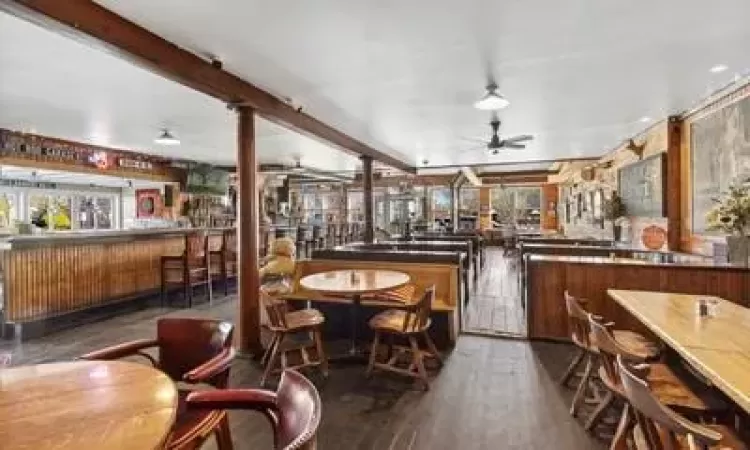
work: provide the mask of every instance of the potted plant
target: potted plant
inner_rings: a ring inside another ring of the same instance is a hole
[[[748,250],[749,246],[748,231],[750,227],[750,187],[743,185],[730,186],[729,191],[714,199],[714,206],[706,213],[707,229],[713,231],[725,232],[730,262],[747,265],[750,254]]]
[[[605,220],[613,222],[613,237],[616,242],[621,240],[622,225],[625,220],[626,213],[626,209],[621,197],[618,195],[617,191],[613,191],[611,197],[604,201],[602,211]]]

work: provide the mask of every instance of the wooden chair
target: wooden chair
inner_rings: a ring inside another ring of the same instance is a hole
[[[232,346],[233,325],[228,322],[191,318],[162,318],[157,321],[157,338],[152,340],[144,339],[118,345],[89,353],[80,357],[86,360],[111,360],[134,356],[144,357],[175,381],[191,384],[207,384],[219,389],[226,388],[235,351]],[[233,449],[226,411],[220,410],[186,410],[186,399],[193,390],[180,388],[178,392],[178,411],[176,420],[165,447],[169,449],[198,449],[211,434],[215,434],[219,450],[229,450]],[[156,359],[143,351],[150,348],[159,349]]]
[[[206,285],[209,300],[212,299],[211,277],[209,271],[208,257],[207,236],[205,232],[200,231],[186,234],[184,249],[181,255],[166,255],[161,257],[161,301],[163,306],[166,302],[169,285],[180,285],[190,308],[192,307],[193,293],[193,288],[202,285]]]
[[[274,450],[315,450],[317,433],[322,413],[321,399],[314,385],[297,371],[287,370],[282,373],[280,382],[276,392],[257,389],[229,389],[218,391],[195,392],[188,397],[187,402],[190,409],[254,410],[263,413],[269,421],[274,431]]]
[[[589,314],[582,305],[586,303],[586,299],[579,299],[571,295],[567,290],[564,294],[572,342],[579,349],[573,360],[561,378],[560,384],[566,387],[585,357],[586,363],[582,376],[576,388],[576,392],[571,403],[570,414],[575,417],[590,389],[590,383],[596,375],[596,369],[598,365],[599,353],[597,348],[591,342],[591,329],[589,319]],[[645,359],[652,359],[659,356],[659,348],[638,333],[622,330],[614,330],[615,338],[632,351],[643,355]],[[588,428],[594,427],[593,421]]]
[[[429,381],[424,362],[425,357],[433,358],[442,366],[442,359],[434,343],[428,333],[431,322],[430,317],[432,303],[435,297],[435,289],[434,285],[427,288],[419,301],[402,309],[389,309],[374,316],[369,322],[369,326],[375,333],[366,374],[369,378],[374,368],[378,368],[419,379],[423,382],[425,389],[429,389]],[[388,354],[385,362],[378,362],[378,353],[381,341],[386,336],[390,338],[388,346]],[[392,339],[399,337],[408,339],[409,346],[394,346]],[[404,369],[399,364],[403,356],[410,356],[409,366]],[[421,334],[427,346],[427,350],[420,349],[417,338]]]
[[[587,424],[587,429],[592,428],[594,423],[608,406],[612,404],[616,399],[626,399],[617,362],[618,357],[632,363],[643,363],[648,359],[648,355],[635,352],[618,342],[610,329],[613,324],[604,324],[600,318],[590,314],[589,319],[591,327],[591,342],[599,351],[601,365],[598,375],[609,392],[589,418]],[[703,417],[722,412],[726,407],[720,400],[711,397],[707,391],[697,392],[686,385],[667,365],[659,363],[652,363],[647,377],[653,388],[653,393],[661,402],[679,410],[684,414]],[[618,429],[613,439],[613,447],[617,448],[626,437],[632,428],[632,412],[627,402],[622,410]]]
[[[624,396],[633,408],[633,414],[637,423],[634,427],[632,435],[637,450],[671,450],[684,449],[688,450],[707,449],[730,449],[734,450],[747,448],[733,430],[723,425],[704,425],[695,423],[683,417],[665,405],[652,390],[648,381],[648,374],[651,368],[646,365],[634,366],[625,362],[623,357],[617,356],[617,367],[621,378]]]
[[[237,237],[236,230],[233,229],[229,230],[225,230],[222,235],[221,246],[218,248],[209,248],[210,265],[212,272],[217,271],[224,287],[224,296],[228,295],[229,291],[229,280],[236,277],[238,272],[237,249]]]
[[[288,369],[297,369],[314,366],[319,366],[324,376],[328,377],[328,363],[322,340],[322,327],[325,321],[324,316],[316,309],[304,309],[290,312],[285,301],[270,294],[270,289],[262,288],[260,292],[261,301],[266,310],[268,322],[267,326],[272,334],[272,339],[261,361],[265,367],[260,383],[264,387],[269,376],[274,372],[277,361],[280,362],[281,371]],[[309,333],[313,342],[297,343],[285,342],[286,338],[292,335],[302,333]],[[291,354],[298,354],[300,362],[291,366],[287,357]],[[314,349],[315,355],[309,354]]]

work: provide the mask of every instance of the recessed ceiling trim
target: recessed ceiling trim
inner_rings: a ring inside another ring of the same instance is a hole
[[[316,137],[346,151],[367,156],[401,170],[415,174],[416,168],[403,160],[389,155],[330,126],[290,105],[252,84],[189,52],[103,7],[93,2],[61,2],[54,0],[31,0],[20,2],[9,0],[0,0],[0,10],[33,22],[43,27],[62,32],[85,43],[104,48],[117,55],[177,82],[233,105],[251,106],[264,118],[282,123],[296,131]]]

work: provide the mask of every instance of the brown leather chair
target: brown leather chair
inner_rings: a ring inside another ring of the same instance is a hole
[[[733,430],[723,425],[704,425],[695,423],[678,414],[667,406],[654,394],[648,381],[650,366],[644,365],[634,366],[625,362],[623,357],[617,356],[617,365],[621,378],[624,394],[629,403],[633,407],[636,424],[633,429],[632,437],[637,450],[675,450],[720,449],[743,450],[747,448]]]
[[[561,385],[566,386],[571,378],[575,375],[577,369],[585,357],[586,361],[585,369],[577,386],[575,394],[571,403],[570,414],[575,417],[591,387],[592,377],[596,377],[599,360],[599,350],[591,343],[591,327],[589,319],[589,312],[582,306],[587,300],[575,298],[566,291],[564,295],[568,317],[568,324],[571,331],[571,339],[579,350],[560,381]],[[631,352],[642,355],[645,360],[657,358],[660,352],[660,348],[639,334],[630,331],[614,330],[613,334],[616,340]],[[593,415],[587,423],[587,429],[593,428],[599,416]]]
[[[431,306],[435,296],[435,286],[430,286],[425,291],[418,302],[408,305],[402,309],[389,309],[374,316],[369,322],[369,326],[375,333],[366,374],[370,376],[374,368],[380,369],[412,377],[421,380],[424,384],[425,389],[429,389],[429,381],[424,362],[424,357],[433,358],[442,366],[442,359],[439,352],[428,333],[431,322],[430,318]],[[391,338],[388,345],[388,354],[385,362],[377,362],[381,341],[385,337]],[[410,347],[398,347],[392,344],[395,337],[402,337],[407,339]],[[410,356],[409,363],[406,368],[400,367],[399,362],[405,356]],[[427,351],[420,348],[417,339],[421,334],[427,346]]]
[[[165,373],[174,381],[192,384],[207,384],[219,389],[226,388],[235,351],[232,347],[233,325],[227,322],[194,318],[162,318],[157,321],[157,339],[142,339],[91,352],[79,358],[87,360],[111,360],[134,356],[140,356],[146,358],[157,368]],[[178,409],[176,421],[173,427],[165,448],[170,449],[198,449],[213,432],[216,437],[219,450],[232,450],[232,444],[226,411],[220,410],[187,410],[186,399],[191,390],[179,388],[178,393]],[[159,349],[156,359],[144,351],[150,348]]]
[[[315,450],[317,431],[320,423],[322,407],[318,391],[312,383],[296,371],[286,370],[282,375],[277,392],[255,389],[230,389],[191,393],[186,402],[190,409],[203,410],[229,409],[252,410],[263,413],[269,421],[274,431],[274,450]]]
[[[261,361],[265,368],[260,383],[263,387],[268,378],[275,370],[278,361],[281,371],[289,369],[298,369],[306,367],[320,367],[324,376],[328,377],[328,364],[322,338],[322,330],[325,320],[324,316],[318,310],[310,308],[290,312],[285,301],[272,295],[271,287],[263,287],[260,292],[261,301],[266,310],[268,322],[266,327],[272,332],[272,339]],[[286,342],[286,338],[293,334],[309,333],[313,341],[293,344]],[[290,355],[299,357],[299,362],[294,365],[288,365]],[[309,354],[311,350],[315,351],[314,355]]]
[[[193,293],[193,288],[202,285],[206,286],[209,299],[212,297],[211,280],[208,261],[208,241],[206,233],[202,231],[197,231],[186,234],[183,252],[179,255],[164,255],[161,259],[161,301],[163,306],[166,302],[169,285],[180,285],[189,307],[192,307]]]
[[[589,319],[591,326],[591,342],[599,351],[601,366],[599,370],[599,377],[609,392],[588,419],[587,428],[593,427],[588,422],[597,421],[603,411],[617,399],[626,399],[620,373],[617,363],[618,358],[637,364],[646,362],[647,355],[635,353],[617,341],[610,329],[612,324],[604,324],[600,318],[590,314]],[[651,363],[647,378],[652,387],[652,393],[662,403],[694,417],[707,417],[723,413],[726,409],[726,404],[709,394],[708,389],[697,390],[687,386],[669,366],[659,363]],[[615,449],[619,441],[624,440],[632,426],[632,412],[627,404],[622,409],[618,430],[613,439]]]

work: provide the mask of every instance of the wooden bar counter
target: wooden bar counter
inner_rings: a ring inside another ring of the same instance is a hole
[[[10,237],[0,241],[3,275],[3,295],[2,324],[5,338],[11,333],[20,333],[19,325],[44,322],[49,319],[98,308],[155,293],[161,286],[160,262],[163,255],[180,255],[184,248],[186,235],[195,229],[162,229],[158,230],[121,230],[90,232],[68,232]],[[221,239],[222,229],[207,230],[210,240]]]
[[[750,306],[750,299],[746,294],[750,289],[750,268],[723,264],[716,264],[709,260],[682,259],[678,262],[661,262],[628,258],[588,256],[531,255],[526,256],[526,295],[528,307],[527,317],[529,337],[535,339],[571,340],[563,292],[567,290],[574,296],[588,300],[586,307],[589,311],[616,323],[619,329],[627,329],[653,335],[650,330],[607,295],[607,289],[621,289],[717,296],[743,306]]]

